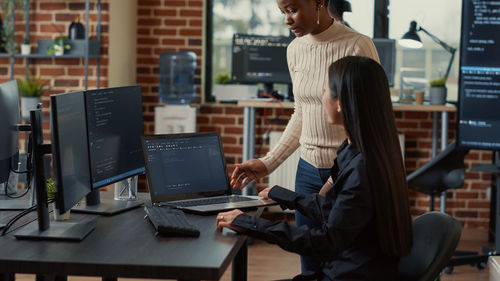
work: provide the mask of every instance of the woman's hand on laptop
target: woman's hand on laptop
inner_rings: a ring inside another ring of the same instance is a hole
[[[266,167],[262,161],[257,159],[250,159],[241,164],[236,164],[236,167],[232,174],[230,183],[234,190],[236,188],[242,189],[248,185],[251,181],[256,180],[265,176],[269,174]]]
[[[240,209],[236,209],[226,212],[222,212],[220,213],[216,216],[217,230],[220,231],[225,227],[233,230],[239,232],[243,231],[243,229],[239,227],[231,225],[235,218],[243,213]]]
[[[268,196],[269,193],[272,188],[273,187],[268,187],[264,189],[259,192],[258,195],[261,198],[259,199],[266,200],[270,200],[270,198]]]

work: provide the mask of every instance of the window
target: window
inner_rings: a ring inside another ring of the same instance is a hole
[[[234,33],[239,33],[263,35],[279,35],[288,36],[289,32],[287,27],[284,24],[284,17],[281,13],[277,5],[276,1],[262,0],[214,0],[212,8],[213,26],[213,35],[212,39],[213,45],[212,58],[212,77],[206,77],[213,82],[216,76],[222,73],[231,73],[231,56],[232,38]]]
[[[349,0],[351,6],[352,12],[345,12],[343,15],[344,20],[355,30],[359,32],[372,38],[373,36],[374,14],[374,7],[375,5],[374,0]]]
[[[402,35],[408,31],[411,21],[414,20],[422,27],[426,30],[451,46],[459,49],[461,18],[456,16],[461,14],[461,1],[457,0],[439,0],[441,1],[427,0],[414,1],[412,0],[400,0],[396,1],[390,1],[389,8],[390,13],[389,28],[389,37],[398,40]],[[418,88],[426,88],[428,81],[444,76],[451,56],[452,55],[431,39],[428,35],[421,31],[418,33],[423,43],[423,48],[418,50],[405,49],[397,44],[396,71],[396,87],[399,87],[402,77],[414,81],[404,85],[411,87]],[[448,93],[448,100],[456,100],[458,91],[458,71],[459,63],[458,59],[459,55],[457,50],[447,83]],[[424,78],[422,79],[411,79],[413,78]]]
[[[211,92],[211,86],[217,74],[231,71],[231,46],[232,36],[235,32],[266,35],[288,35],[288,30],[283,22],[285,18],[281,15],[275,0],[212,0],[207,2],[208,15],[207,19],[208,27],[208,41],[207,54],[212,54],[207,60],[207,90]],[[418,1],[408,0],[389,1],[385,0],[350,0],[352,11],[344,13],[344,19],[354,30],[373,38],[375,3],[380,1],[384,3],[388,2],[389,16],[389,38],[399,40],[403,34],[407,32],[411,21],[416,20],[418,24],[451,46],[458,49],[460,40],[460,33],[461,19],[455,15],[461,15],[461,0],[422,0]],[[395,87],[399,87],[401,79],[401,67],[405,77],[416,78],[414,88],[427,88],[428,81],[438,77],[444,75],[451,55],[422,32],[418,32],[424,44],[424,49],[418,50],[404,49],[397,44]],[[459,55],[457,50],[447,83],[449,100],[456,100],[458,89],[458,59]]]
[[[207,2],[208,15],[207,20],[207,30],[209,43],[207,49],[207,54],[211,54],[211,57],[207,58],[207,74],[206,85],[207,92],[212,92],[211,85],[215,82],[215,78],[218,74],[231,72],[231,52],[232,38],[234,33],[241,33],[263,35],[276,35],[289,36],[289,31],[284,22],[284,17],[281,13],[275,0],[215,0]],[[344,19],[356,30],[371,37],[373,33],[373,26],[374,0],[350,0],[352,11],[344,14]],[[286,86],[277,86],[278,90],[286,91]],[[208,100],[212,99],[211,95],[207,95]]]

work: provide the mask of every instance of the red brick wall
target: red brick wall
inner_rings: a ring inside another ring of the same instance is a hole
[[[31,1],[30,12],[30,43],[32,47],[32,52],[36,52],[37,39],[52,39],[60,35],[67,36],[69,26],[76,17],[79,17],[82,24],[85,24],[85,18],[84,1],[49,0],[51,1]],[[48,96],[52,93],[66,92],[84,89],[84,59],[29,59],[30,70],[35,76],[39,77],[43,80],[49,80],[52,87],[52,91],[44,96],[45,105],[48,105]],[[108,32],[109,12],[108,0],[102,1],[101,20],[101,38],[102,42],[101,51],[101,87],[107,87],[108,43]],[[25,34],[25,22],[20,14],[16,14],[16,21],[15,30],[16,42],[22,43]],[[89,59],[89,88],[96,88],[96,59]],[[2,81],[8,80],[10,76],[9,59],[3,58],[0,61],[0,72]],[[20,58],[15,60],[14,77],[17,78],[24,76],[25,70],[24,64],[26,60]],[[94,31],[94,35],[97,21],[97,11],[95,5],[91,4],[90,17],[89,21]]]
[[[154,108],[158,104],[158,79],[159,57],[162,52],[191,51],[195,52],[197,56],[197,65],[195,80],[197,87],[197,98],[196,103],[200,101],[201,85],[201,58],[203,54],[202,40],[203,12],[203,1],[187,0],[146,0],[138,2],[137,60],[137,83],[142,85],[145,128],[147,133],[152,133],[154,130]]]
[[[32,0],[30,4],[30,43],[32,47],[32,53],[36,53],[37,39],[52,39],[59,35],[68,36],[68,28],[72,21],[78,16],[85,27],[85,1],[49,0],[40,1]],[[29,62],[29,69],[33,75],[44,81],[48,80],[52,89],[42,97],[44,115],[48,114],[50,94],[82,90],[85,86],[84,71],[84,59],[64,59],[60,58],[36,59],[31,58]],[[101,68],[100,87],[106,87],[108,82],[107,74],[108,56],[109,4],[107,0],[103,0],[101,6],[101,38],[102,42],[101,51]],[[25,21],[20,13],[16,13],[15,36],[16,42],[22,43],[25,36]],[[10,80],[11,75],[9,58],[0,58],[0,82]],[[88,85],[89,89],[96,87],[97,68],[95,59],[90,59]],[[19,79],[25,75],[25,58],[15,58],[14,78]],[[96,7],[93,3],[90,8],[90,17],[89,22],[95,31],[97,23],[97,12]],[[48,136],[48,122],[44,123],[46,139]]]

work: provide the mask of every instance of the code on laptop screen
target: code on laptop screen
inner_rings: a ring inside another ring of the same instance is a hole
[[[144,140],[144,147],[147,152],[147,160],[149,169],[151,189],[157,196],[187,193],[205,192],[226,189],[228,185],[219,138],[216,136],[198,136],[196,137],[152,139]]]

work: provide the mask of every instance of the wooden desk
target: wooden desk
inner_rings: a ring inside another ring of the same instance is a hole
[[[99,217],[96,229],[80,242],[59,242],[18,240],[13,236],[14,230],[4,237],[0,237],[0,273],[0,279],[8,280],[13,278],[13,273],[22,273],[53,276],[62,276],[63,281],[67,275],[90,276],[100,276],[107,280],[114,280],[118,277],[175,279],[190,280],[219,280],[229,265],[233,261],[233,280],[246,280],[247,270],[247,237],[242,235],[216,233],[215,216],[205,216],[187,215],[192,223],[200,228],[201,233],[199,238],[168,238],[155,236],[155,230],[144,217],[145,213],[142,207],[113,216]],[[78,220],[94,215],[71,214],[72,219]],[[1,218],[6,219],[7,215],[3,214]]]
[[[394,111],[433,112],[432,141],[432,157],[435,157],[438,151],[437,145],[438,141],[438,126],[439,128],[438,114],[441,113],[441,150],[445,149],[448,144],[448,128],[449,112],[456,112],[456,107],[450,104],[442,105],[429,105],[427,102],[421,105],[397,103],[393,103],[393,107]],[[279,102],[257,101],[238,101],[238,106],[244,108],[243,131],[243,153],[242,157],[243,161],[255,158],[255,108],[284,108],[289,109],[294,108],[294,102]],[[443,213],[446,209],[446,192],[441,192],[440,209]],[[253,189],[254,183],[251,183],[249,188],[242,189],[244,194],[251,194]],[[431,196],[431,206],[434,207],[434,196]]]

